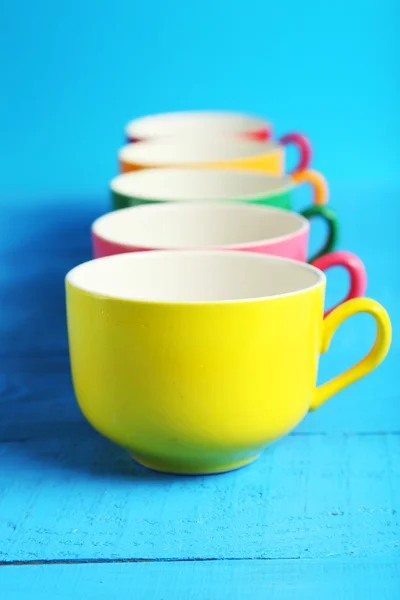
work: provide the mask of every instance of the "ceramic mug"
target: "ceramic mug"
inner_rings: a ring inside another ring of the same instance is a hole
[[[218,473],[238,468],[255,460],[264,447],[291,431],[309,411],[318,408],[331,396],[375,369],[387,354],[391,340],[390,320],[384,308],[372,299],[357,298],[340,305],[324,321],[325,274],[311,265],[279,257],[245,252],[192,251],[160,251],[122,254],[89,261],[73,269],[66,277],[68,331],[73,383],[78,402],[88,421],[104,435],[127,449],[134,459],[145,466],[164,472],[195,474]],[[326,352],[333,334],[342,322],[356,313],[369,313],[376,320],[377,334],[373,347],[359,363],[321,386],[316,386],[319,356]]]
[[[149,168],[169,167],[223,169],[242,169],[275,175],[281,175],[285,173],[285,147],[283,143],[278,141],[271,141],[265,142],[254,140],[245,140],[222,137],[210,139],[204,137],[199,139],[187,138],[159,138],[152,140],[128,144],[121,148],[118,154],[120,172],[126,172]],[[310,160],[300,160],[298,165],[293,169],[292,173],[300,172],[309,167]]]
[[[249,171],[165,168],[163,169],[148,169],[122,174],[111,180],[110,185],[113,209],[117,210],[142,204],[179,201],[192,202],[206,201],[215,202],[225,201],[267,205],[289,210],[294,209],[293,194],[296,188],[302,184],[309,184],[312,190],[312,202],[316,205],[327,204],[329,191],[326,180],[319,172],[312,170],[306,170],[292,176],[283,176],[277,177]]]
[[[97,219],[93,224],[91,229],[94,258],[123,253],[139,251],[180,249],[203,250],[239,250],[280,256],[307,262],[310,224],[306,218],[295,213],[271,207],[257,206],[241,203],[178,203],[147,204],[109,213]],[[316,256],[310,259],[316,267],[325,270],[335,266],[341,266],[347,270],[350,276],[350,290],[345,300],[364,295],[366,288],[366,274],[364,265],[359,258],[348,252],[335,252],[328,254],[336,234],[336,219],[334,213],[325,207],[313,207],[308,213],[319,214],[326,219],[330,227],[330,234],[324,246]]]
[[[130,121],[125,128],[125,132],[128,143],[169,137],[203,137],[212,138],[224,136],[239,136],[251,139],[265,141],[272,138],[273,129],[272,124],[258,117],[237,112],[223,111],[182,111],[149,115]],[[292,144],[299,149],[299,163],[296,170],[307,168],[311,161],[311,144],[307,137],[302,134],[293,132],[282,136],[278,141],[285,146]]]

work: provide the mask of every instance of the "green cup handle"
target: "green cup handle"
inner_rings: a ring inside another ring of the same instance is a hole
[[[307,261],[311,263],[318,258],[327,253],[331,252],[335,248],[338,238],[338,220],[334,211],[324,206],[311,206],[311,207],[301,212],[302,216],[310,220],[314,217],[319,217],[326,221],[328,228],[327,240],[321,249],[312,257]]]

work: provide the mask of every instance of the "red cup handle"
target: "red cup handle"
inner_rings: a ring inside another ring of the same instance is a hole
[[[312,158],[312,148],[310,140],[306,136],[302,134],[292,132],[294,133],[289,133],[281,137],[279,141],[282,145],[286,146],[291,144],[297,146],[299,153],[299,161],[297,166],[291,171],[291,175],[302,171],[309,168]]]
[[[367,285],[367,278],[365,266],[361,260],[355,255],[346,251],[336,251],[324,255],[318,258],[311,263],[313,266],[323,271],[335,266],[340,266],[344,268],[348,271],[350,278],[350,289],[346,298],[333,307],[327,310],[324,316],[326,316],[338,306],[351,299],[364,296]]]

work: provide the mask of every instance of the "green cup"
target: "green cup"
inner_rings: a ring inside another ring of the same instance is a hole
[[[318,217],[326,221],[328,231],[326,241],[317,256],[322,255],[333,250],[337,242],[338,224],[335,213],[323,205],[328,201],[328,187],[324,178],[319,172],[312,170],[305,170],[290,176],[274,176],[251,171],[218,169],[160,168],[158,169],[147,169],[125,173],[114,178],[110,183],[113,210],[116,210],[148,203],[183,201],[188,202],[243,202],[276,207],[293,211],[293,196],[297,186],[307,182],[311,186],[313,205],[301,213],[307,218]]]

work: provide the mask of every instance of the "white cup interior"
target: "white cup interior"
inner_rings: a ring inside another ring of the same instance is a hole
[[[213,162],[237,160],[260,156],[269,153],[280,145],[273,141],[267,143],[259,141],[251,141],[219,137],[210,139],[206,138],[195,139],[191,138],[174,138],[167,139],[158,139],[128,144],[119,150],[119,159],[128,163],[146,166],[166,166],[198,164],[205,164]]]
[[[241,113],[225,111],[182,111],[150,115],[130,121],[126,127],[126,134],[129,138],[142,139],[170,136],[211,135],[226,135],[246,133],[252,133],[270,127],[268,123],[260,118]]]
[[[182,201],[255,200],[272,195],[289,191],[295,185],[289,176],[274,176],[261,173],[243,170],[172,168],[155,169],[147,169],[125,173],[114,178],[110,184],[112,191],[125,196],[147,200],[172,201]]]
[[[204,203],[180,203],[176,202],[142,205],[109,213],[96,220],[92,227],[93,233],[107,241],[134,248],[179,249],[194,249],[248,247],[261,243],[266,245],[296,236],[310,227],[308,221],[295,213],[270,207],[255,206],[242,203],[224,203],[220,204]]]
[[[119,254],[86,262],[73,269],[67,275],[67,283],[92,294],[127,300],[170,303],[212,303],[242,301],[253,301],[300,293],[325,282],[325,276],[321,271],[307,264],[278,257],[244,252],[196,251],[157,251],[151,252]]]

